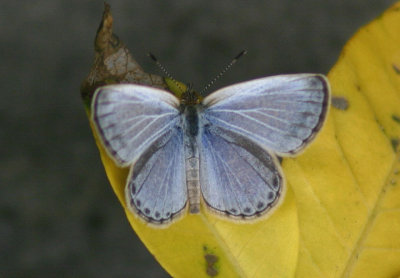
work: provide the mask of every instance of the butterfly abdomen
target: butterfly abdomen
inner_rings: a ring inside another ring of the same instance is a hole
[[[183,115],[183,120],[185,127],[184,141],[185,159],[186,179],[186,183],[188,192],[189,208],[190,213],[199,213],[200,209],[200,192],[199,169],[199,155],[197,143],[196,139],[198,132],[198,115],[197,111],[195,107],[190,105],[190,106],[185,107]]]

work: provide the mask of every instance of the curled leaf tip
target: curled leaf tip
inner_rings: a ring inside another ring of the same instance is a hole
[[[104,10],[103,14],[102,19],[98,28],[95,40],[95,50],[99,52],[104,51],[109,47],[110,43],[114,40],[113,37],[112,29],[113,19],[111,12],[111,8],[109,4],[105,3],[104,4]]]
[[[133,83],[146,85],[165,89],[167,85],[161,77],[151,74],[145,73],[138,63],[135,60],[130,52],[125,45],[112,30],[113,18],[111,14],[111,9],[109,4],[105,3],[104,8],[103,16],[96,34],[95,43],[95,56],[93,65],[88,75],[81,85],[81,96],[84,102],[87,111],[89,111],[91,99],[96,88],[104,85],[118,83]]]

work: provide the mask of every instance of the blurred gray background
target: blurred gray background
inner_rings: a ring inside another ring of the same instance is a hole
[[[17,1],[0,1],[0,66],[1,70],[0,137],[0,277],[169,277],[142,244],[130,227],[122,209],[107,180],[93,139],[79,94],[79,87],[91,67],[93,56],[93,40],[103,12],[103,0],[89,1],[44,0],[40,1],[21,0]],[[159,73],[157,68],[145,54],[151,50],[179,81],[192,82],[199,91],[243,48],[249,51],[210,91],[225,85],[258,77],[282,73],[309,72],[327,73],[334,64],[347,40],[361,27],[379,15],[395,1],[389,0],[335,0],[209,1],[143,1],[136,0],[110,1],[114,20],[114,31],[128,46],[136,59],[148,72]]]

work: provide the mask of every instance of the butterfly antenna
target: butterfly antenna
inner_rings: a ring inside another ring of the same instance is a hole
[[[179,83],[179,82],[176,81],[176,79],[172,77],[172,76],[167,70],[158,60],[155,56],[155,55],[150,52],[149,51],[148,55],[156,64],[167,77],[173,81],[178,88],[180,88],[183,93],[185,91]]]
[[[209,89],[214,83],[224,75],[226,71],[232,67],[238,60],[240,58],[244,55],[247,54],[247,50],[242,50],[239,54],[235,56],[233,60],[213,79],[201,90],[200,95],[204,95],[202,94]]]

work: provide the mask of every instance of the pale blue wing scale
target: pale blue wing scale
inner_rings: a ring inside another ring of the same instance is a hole
[[[187,203],[187,195],[183,139],[183,133],[181,128],[174,128],[153,143],[151,147],[146,150],[133,166],[128,176],[126,191],[126,199],[130,208],[149,222],[157,224],[167,223],[182,213]]]
[[[207,206],[216,212],[237,218],[253,218],[262,215],[277,205],[283,194],[283,188],[284,182],[282,173],[277,159],[267,151],[252,142],[242,138],[236,137],[235,133],[227,133],[217,127],[210,125],[205,125],[200,138],[201,143],[199,148],[200,160],[200,183],[202,195]]]
[[[325,120],[329,104],[329,85],[324,75],[312,74],[295,74],[291,75],[280,75],[253,80],[223,88],[206,97],[203,102],[204,108],[204,116],[206,120],[224,130],[229,130],[249,139],[279,155],[288,155],[296,153],[302,149],[313,139]]]
[[[168,92],[153,88],[130,84],[119,84],[101,87],[95,92],[92,104],[92,119],[101,140],[101,141],[110,155],[120,166],[126,166],[135,162],[141,154],[159,138],[179,124],[179,100],[174,96]]]

